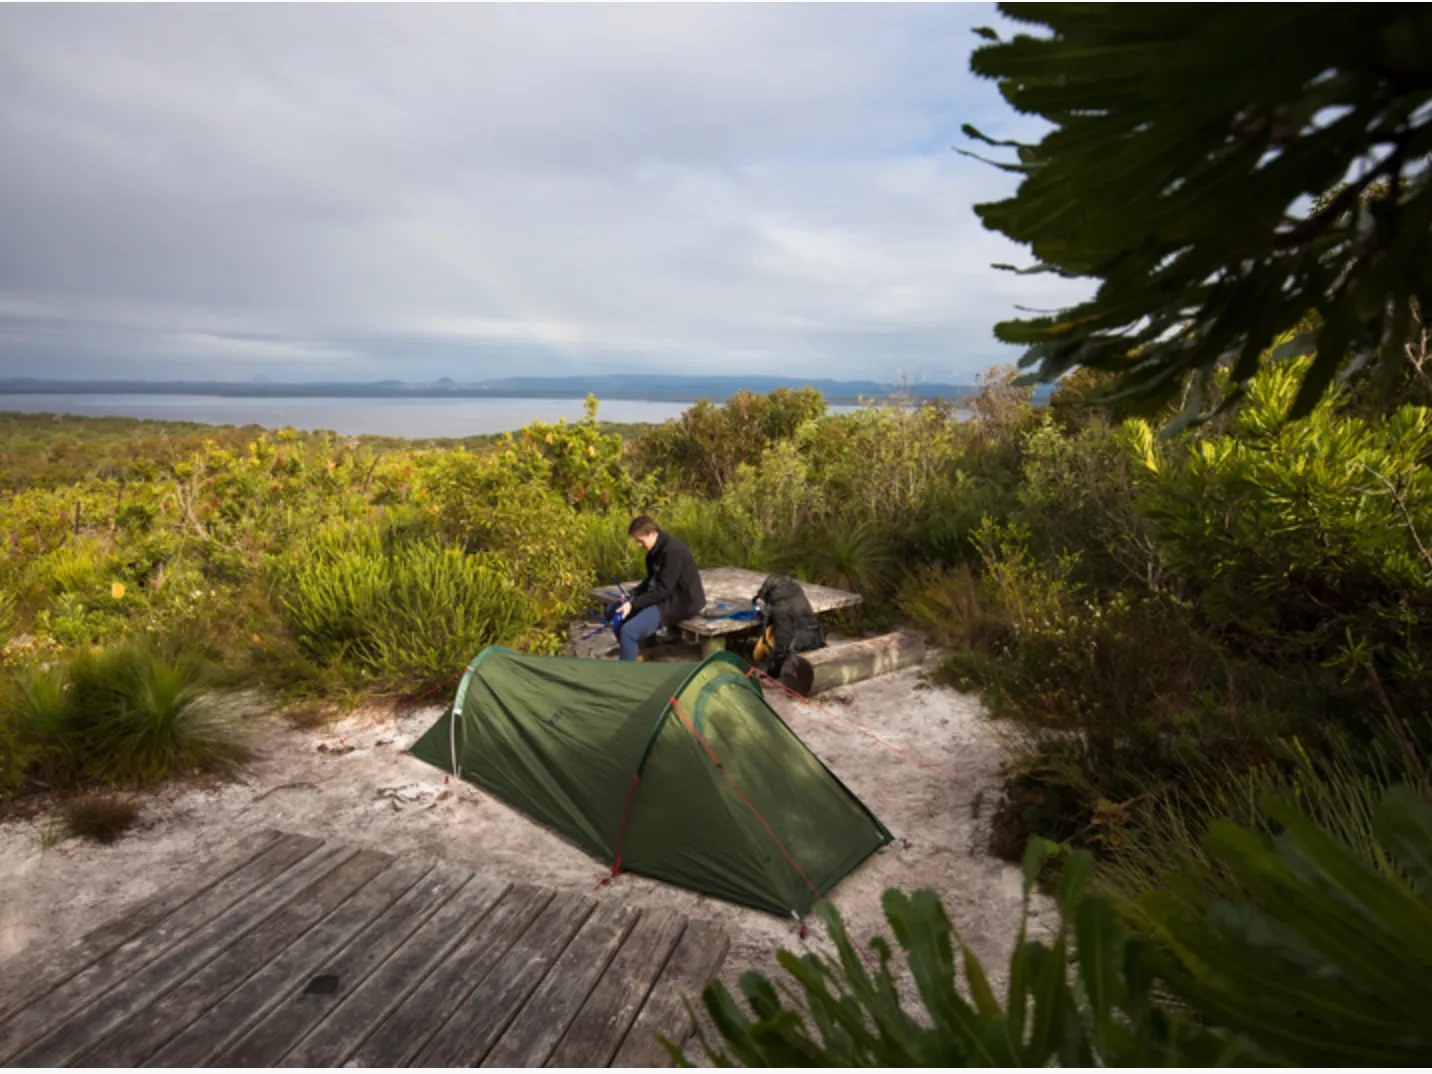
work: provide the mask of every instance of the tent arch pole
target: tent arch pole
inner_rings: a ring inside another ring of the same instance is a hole
[[[483,649],[470,663],[460,682],[449,712],[450,733],[449,737],[450,759],[453,775],[461,780],[456,744],[456,727],[462,711],[462,702],[465,697],[468,686],[472,678],[482,664],[492,652],[499,650],[509,652],[516,652],[504,646],[490,645]]]

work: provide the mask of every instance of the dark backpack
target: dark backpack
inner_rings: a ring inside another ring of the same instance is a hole
[[[762,614],[762,633],[770,628],[773,645],[772,663],[769,673],[776,678],[780,676],[787,657],[791,654],[824,648],[825,642],[822,626],[799,583],[787,576],[773,575],[768,577],[754,598]]]

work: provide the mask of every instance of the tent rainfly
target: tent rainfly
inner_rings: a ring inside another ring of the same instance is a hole
[[[494,645],[476,656],[460,683],[451,709],[410,748],[414,756],[482,787],[621,871],[637,873],[775,914],[803,916],[826,891],[892,838],[883,825],[808,749],[768,704],[740,658],[721,651],[697,663],[640,663],[525,655]]]

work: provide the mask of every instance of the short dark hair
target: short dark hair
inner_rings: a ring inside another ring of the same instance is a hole
[[[629,537],[639,537],[658,532],[659,528],[651,518],[645,515],[640,515],[632,520],[629,527]]]

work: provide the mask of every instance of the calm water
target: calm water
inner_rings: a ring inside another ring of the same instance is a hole
[[[36,394],[30,395],[0,395],[0,411],[36,412],[88,416],[118,416],[241,426],[253,424],[268,428],[292,427],[303,430],[329,430],[345,435],[367,434],[409,438],[459,437],[516,430],[532,422],[579,421],[583,416],[583,400],[488,398],[484,399],[238,398],[173,395],[103,395]],[[692,402],[603,401],[597,414],[601,420],[620,423],[658,423],[679,416]],[[861,408],[843,405],[827,407],[829,413],[844,413]]]
[[[371,434],[398,437],[457,437],[515,430],[537,419],[553,424],[561,417],[573,422],[583,417],[583,400],[483,399],[234,398],[168,395],[4,395],[0,397],[0,411],[44,412],[88,416],[120,416],[233,425],[254,424],[269,428],[288,426],[301,430],[324,429],[347,435]],[[615,422],[660,422],[679,415],[690,403],[615,401],[601,403],[599,419]]]

